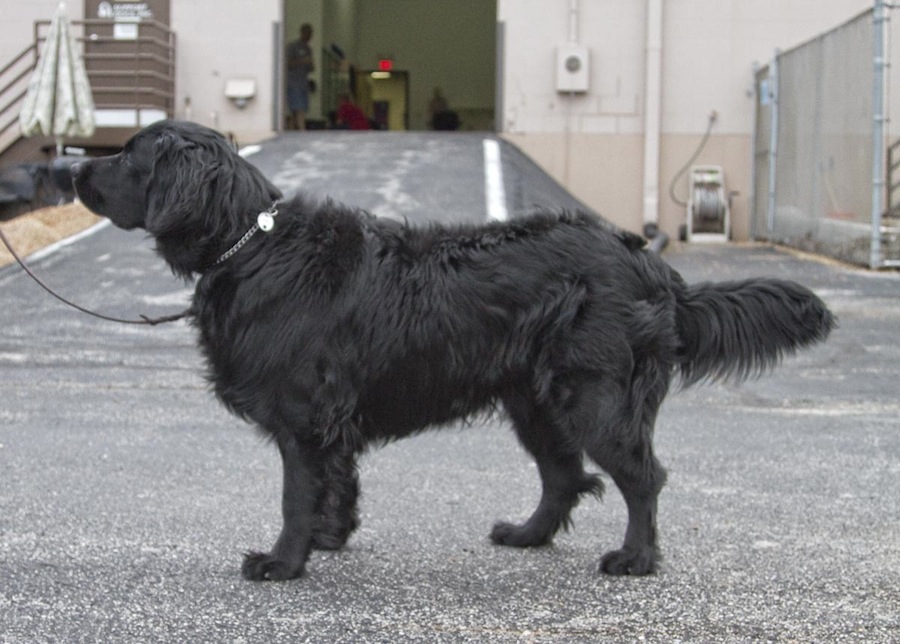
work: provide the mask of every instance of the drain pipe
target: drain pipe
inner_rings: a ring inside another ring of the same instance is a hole
[[[668,244],[668,237],[659,231],[659,177],[661,122],[663,12],[663,0],[646,0],[645,93],[644,148],[643,199],[643,212],[644,236],[651,240],[650,249],[659,253]]]
[[[886,5],[883,0],[875,0],[873,18],[874,40],[873,47],[874,69],[873,98],[873,151],[872,155],[873,165],[871,224],[870,268],[875,269],[880,268],[882,263],[881,250],[881,223],[884,200],[885,178],[884,170],[885,128],[886,117],[884,92],[885,84],[885,68],[887,64],[885,59],[884,24],[889,17],[885,10],[891,5]]]

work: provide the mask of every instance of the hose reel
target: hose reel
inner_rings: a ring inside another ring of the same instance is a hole
[[[730,208],[725,189],[723,168],[719,166],[691,166],[690,176],[689,199],[687,206],[687,242],[727,242],[730,235]]]

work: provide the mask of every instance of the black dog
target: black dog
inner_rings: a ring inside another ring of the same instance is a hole
[[[523,548],[550,543],[582,495],[602,493],[600,478],[583,470],[584,453],[610,474],[626,499],[629,517],[623,548],[603,555],[602,572],[638,575],[654,572],[657,561],[656,503],[666,477],[651,444],[656,413],[674,377],[687,385],[706,378],[747,377],[774,365],[781,356],[827,337],[834,317],[814,294],[795,283],[768,279],[689,286],[658,257],[641,249],[644,240],[584,214],[541,214],[515,221],[472,227],[415,229],[331,203],[315,203],[301,197],[279,203],[280,192],[214,132],[191,123],[159,122],[136,134],[119,155],[83,162],[73,169],[76,190],[87,207],[125,229],[143,228],[156,239],[158,251],[178,276],[199,276],[191,310],[215,390],[228,409],[268,431],[280,449],[284,465],[283,528],[271,552],[247,554],[242,573],[251,580],[284,580],[302,575],[311,548],[340,549],[357,526],[357,455],[370,444],[395,439],[502,405],[523,445],[537,461],[544,491],[537,508],[524,524],[497,523],[490,536],[495,543]]]

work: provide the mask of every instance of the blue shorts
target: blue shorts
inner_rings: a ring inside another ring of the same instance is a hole
[[[302,86],[288,84],[286,88],[286,93],[287,101],[290,111],[294,112],[299,111],[306,113],[309,108],[309,92],[306,83]]]

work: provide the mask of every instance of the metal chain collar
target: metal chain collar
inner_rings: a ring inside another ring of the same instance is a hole
[[[235,254],[260,230],[267,233],[271,231],[274,227],[275,222],[274,218],[278,215],[277,202],[274,202],[267,211],[259,213],[256,223],[227,251],[220,256],[214,265],[218,265],[227,260]]]

